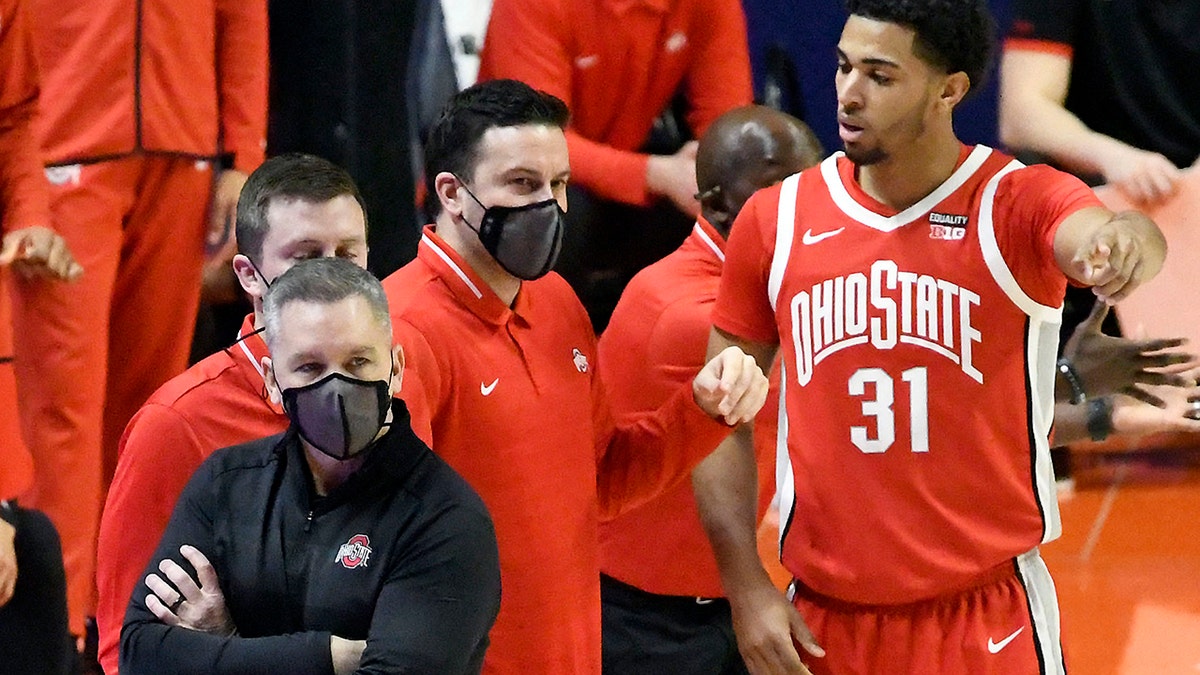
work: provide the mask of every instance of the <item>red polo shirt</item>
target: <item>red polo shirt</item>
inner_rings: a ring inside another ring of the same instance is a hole
[[[726,426],[707,417],[693,402],[690,383],[679,388],[659,411],[614,426],[601,380],[596,373],[596,342],[587,315],[568,285],[557,274],[523,284],[510,309],[452,249],[427,227],[415,260],[385,280],[397,341],[406,351],[406,368],[401,393],[412,411],[414,429],[475,488],[490,509],[499,542],[503,591],[500,615],[492,631],[484,671],[490,673],[600,673],[600,613],[597,529],[601,514],[613,514],[642,502],[680,480],[729,433]]]
[[[600,375],[608,391],[613,413],[618,420],[657,408],[703,367],[724,258],[725,239],[706,222],[700,221],[678,250],[638,273],[626,288],[599,343]],[[717,597],[724,595],[716,562],[700,520],[690,480],[683,481],[657,498],[600,525],[600,569],[609,576],[646,591],[664,595]],[[760,520],[774,493],[774,437],[769,430],[764,438],[756,427],[755,440],[759,470],[759,514]],[[770,418],[778,413],[777,397],[766,402],[759,418]]]
[[[652,200],[645,184],[647,155],[635,152],[645,142],[654,121],[681,89],[687,100],[686,122],[697,139],[720,114],[753,101],[744,13],[738,0],[494,0],[481,60],[479,79],[515,78],[564,100],[572,112],[567,136],[573,181],[606,199],[644,206]]]
[[[106,673],[116,674],[120,632],[128,602],[167,525],[176,502],[195,469],[215,450],[282,432],[289,426],[285,413],[267,400],[260,360],[269,353],[260,333],[255,333],[251,314],[241,327],[238,343],[201,361],[160,387],[130,421],[120,441],[117,466],[100,523],[97,568],[98,606],[97,617],[100,634],[100,661]]]

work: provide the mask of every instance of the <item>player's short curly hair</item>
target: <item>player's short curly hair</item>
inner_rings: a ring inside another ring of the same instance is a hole
[[[967,73],[973,92],[980,89],[989,68],[995,38],[993,22],[984,0],[847,0],[847,8],[850,14],[905,26],[916,32],[916,54],[933,65],[945,68],[948,73],[961,71]]]

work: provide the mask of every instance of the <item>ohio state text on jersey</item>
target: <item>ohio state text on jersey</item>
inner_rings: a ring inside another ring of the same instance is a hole
[[[777,334],[783,359],[786,417],[780,423],[782,556],[787,569],[814,591],[847,601],[880,604],[916,601],[962,588],[985,571],[1058,536],[1059,526],[1048,440],[1053,410],[1053,374],[1065,278],[1053,259],[1053,234],[1062,219],[1097,200],[1081,182],[1046,167],[1028,167],[982,145],[963,149],[959,166],[944,184],[901,213],[874,201],[856,184],[853,165],[840,153],[750,200],[733,230],[714,323],[726,332],[756,341]]]

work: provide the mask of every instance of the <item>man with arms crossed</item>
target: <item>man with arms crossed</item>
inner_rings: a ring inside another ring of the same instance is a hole
[[[781,492],[782,561],[793,575],[794,608],[770,585],[755,554],[752,501],[708,523],[743,654],[752,673],[1063,673],[1056,594],[1036,547],[1060,534],[1048,442],[1053,413],[1054,364],[1063,293],[1068,280],[1094,287],[1098,296],[1116,302],[1160,270],[1166,246],[1159,230],[1141,214],[1108,212],[1079,180],[1045,166],[1025,167],[990,148],[963,146],[952,130],[953,109],[984,74],[992,29],[984,0],[854,0],[838,48],[838,119],[845,152],[750,198],[732,231],[709,352],[738,345],[766,361],[781,347],[786,417],[780,423],[792,469],[793,489]]]
[[[500,598],[498,553],[490,517],[475,491],[413,434],[405,405],[392,399],[403,383],[404,351],[393,344],[387,300],[377,279],[347,259],[323,258],[300,263],[277,278],[265,297],[263,313],[271,356],[261,360],[272,401],[285,407],[290,424],[287,432],[218,451],[206,460],[186,487],[148,568],[145,586],[132,597],[121,639],[122,670],[127,673],[213,675],[286,671],[295,675],[392,674],[464,675],[479,672]]]
[[[736,348],[722,353],[676,390],[661,410],[614,426],[601,380],[596,374],[596,342],[585,310],[562,278],[550,273],[561,241],[565,191],[570,172],[564,132],[568,111],[560,100],[512,80],[491,80],[458,93],[448,104],[430,132],[426,149],[426,177],[441,209],[434,224],[424,230],[417,259],[385,280],[398,339],[408,355],[409,379],[403,395],[413,411],[414,429],[478,491],[495,519],[505,593],[484,669],[490,673],[600,673],[600,604],[597,529],[598,519],[644,500],[680,479],[729,434],[730,426],[752,419],[764,401],[767,381],[753,361]]]
[[[734,109],[716,119],[700,142],[696,167],[702,216],[681,248],[637,274],[623,293],[611,321],[599,341],[600,369],[616,418],[654,410],[702,366],[723,263],[726,236],[744,202],[754,192],[821,161],[821,146],[806,125],[790,116],[760,105]],[[706,483],[725,476],[726,455],[738,451],[728,440],[694,470],[691,478],[649,502],[600,525],[600,545],[604,672],[620,675],[671,673],[704,675],[744,673],[718,571],[696,508],[704,505]],[[758,463],[758,517],[762,516],[774,493],[774,435],[762,428],[774,426],[772,422],[754,428]],[[778,405],[769,397],[758,420],[778,415]],[[749,426],[734,433],[750,433]]]
[[[109,675],[115,675],[120,630],[131,593],[141,580],[141,573],[164,530],[178,496],[197,467],[214,450],[283,431],[289,423],[282,409],[267,398],[261,362],[268,350],[260,334],[263,328],[262,298],[273,279],[299,261],[315,257],[343,257],[365,268],[367,260],[365,212],[356,186],[345,171],[321,158],[291,153],[269,159],[250,176],[239,200],[236,235],[239,253],[232,262],[242,286],[252,299],[254,313],[246,318],[234,345],[201,361],[160,388],[133,417],[121,439],[119,461],[101,521],[97,567],[99,644],[100,662]]]

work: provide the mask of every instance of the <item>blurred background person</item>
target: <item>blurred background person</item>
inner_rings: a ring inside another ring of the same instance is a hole
[[[34,463],[23,440],[18,415],[18,383],[14,371],[9,291],[13,276],[32,286],[78,279],[82,272],[62,238],[49,228],[50,219],[46,189],[32,125],[37,104],[38,81],[26,10],[18,0],[0,0],[0,451],[0,670],[11,675],[62,675],[75,668],[74,647],[67,629],[65,576],[58,534],[46,514],[19,506],[16,499],[27,494],[33,483]]]
[[[1012,0],[1012,22],[1005,41],[1001,66],[1000,130],[1003,143],[1013,150],[1030,153],[1094,183],[1114,184],[1137,202],[1155,203],[1172,194],[1180,169],[1192,166],[1200,153],[1200,81],[1194,75],[1194,65],[1200,58],[1200,4],[1167,0]]]
[[[30,502],[50,515],[62,537],[67,574],[70,627],[75,636],[85,633],[85,620],[95,612],[94,568],[96,532],[105,486],[115,466],[117,441],[128,419],[159,385],[186,367],[198,302],[205,243],[218,244],[229,232],[238,193],[247,174],[262,161],[265,141],[267,62],[265,0],[143,0],[134,7],[120,0],[31,0],[29,7],[42,86],[39,133],[49,186],[52,223],[89,273],[75,286],[18,284],[14,306],[16,367],[22,381],[21,412],[23,431],[35,459],[35,483]]]

